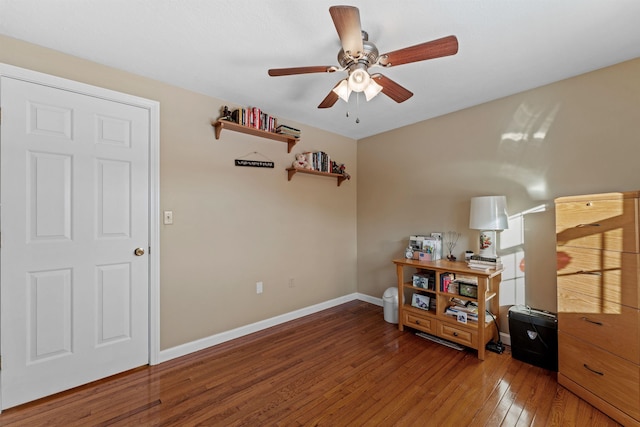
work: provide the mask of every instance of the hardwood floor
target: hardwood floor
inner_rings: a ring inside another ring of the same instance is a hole
[[[272,426],[360,426],[540,426],[557,425],[580,426],[618,426],[616,422],[557,384],[555,373],[512,359],[509,348],[501,355],[488,352],[485,362],[479,361],[473,351],[458,351],[421,338],[410,332],[399,332],[395,325],[384,322],[382,308],[360,301],[355,301],[156,366],[141,368],[5,411],[0,417],[0,426]]]

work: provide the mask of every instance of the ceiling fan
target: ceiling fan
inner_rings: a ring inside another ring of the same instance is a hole
[[[317,108],[328,108],[333,106],[339,98],[348,102],[350,92],[364,92],[367,102],[381,92],[388,96],[396,102],[401,103],[413,96],[412,92],[380,73],[369,74],[369,68],[374,66],[389,67],[457,54],[458,44],[457,38],[453,35],[386,53],[381,55],[374,43],[368,41],[368,34],[361,29],[359,9],[352,6],[332,6],[329,10],[338,34],[342,47],[338,54],[338,61],[341,67],[333,66],[314,66],[268,69],[269,76],[281,76],[312,73],[332,73],[338,71],[347,71],[348,77],[342,80],[335,86]]]

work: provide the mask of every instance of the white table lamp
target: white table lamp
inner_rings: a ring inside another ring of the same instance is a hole
[[[473,197],[471,201],[469,228],[480,230],[480,248],[479,255],[485,257],[496,258],[496,231],[501,231],[508,228],[508,219],[506,211],[506,196],[485,196],[481,197]]]

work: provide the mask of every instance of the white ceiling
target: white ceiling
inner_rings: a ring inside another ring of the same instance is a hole
[[[347,3],[359,7],[362,28],[383,53],[450,35],[458,36],[459,52],[453,56],[377,70],[413,92],[414,96],[400,105],[382,94],[367,103],[361,95],[359,106],[353,94],[348,105],[340,100],[331,109],[317,109],[318,105],[337,82],[346,76],[345,72],[268,77],[267,69],[316,65],[336,65],[340,43],[328,10],[336,1],[264,0],[0,0],[0,33],[221,99],[230,104],[257,106],[272,115],[358,139],[465,108],[634,58],[640,57],[640,0],[353,0]]]

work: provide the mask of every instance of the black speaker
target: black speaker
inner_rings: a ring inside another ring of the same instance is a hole
[[[554,371],[558,371],[557,317],[555,313],[533,309],[522,306],[512,306],[509,310],[509,325],[512,353],[512,357],[530,364]]]

